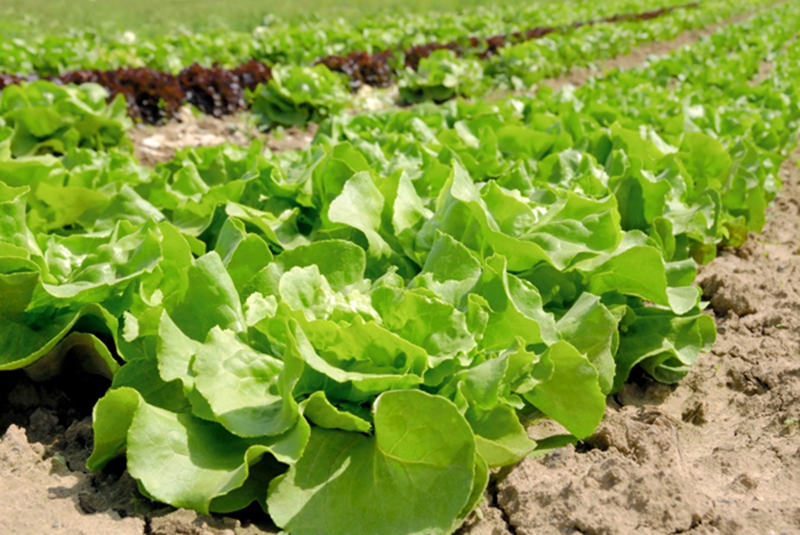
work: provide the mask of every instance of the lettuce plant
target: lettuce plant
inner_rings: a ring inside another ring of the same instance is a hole
[[[491,471],[591,435],[604,414],[606,396],[619,390],[635,367],[664,383],[678,382],[715,339],[714,323],[693,283],[698,265],[764,222],[764,210],[780,183],[775,170],[797,139],[800,44],[789,41],[800,17],[797,5],[783,4],[640,69],[607,73],[577,90],[487,101],[461,101],[334,118],[323,125],[309,150],[264,157],[261,146],[188,148],[155,170],[142,169],[125,153],[72,148],[63,156],[10,157],[11,126],[0,131],[0,370],[24,369],[35,378],[52,378],[66,365],[111,377],[111,387],[93,410],[94,450],[87,466],[96,470],[122,454],[145,496],[202,512],[228,513],[257,503],[290,533],[452,533],[481,499]],[[560,423],[568,433],[537,444],[525,432],[529,421],[547,417]],[[749,85],[760,58],[774,53],[776,66],[768,81]]]
[[[291,126],[304,125],[310,122],[316,123],[339,112],[345,108],[349,100],[346,83],[341,75],[335,74],[322,64],[313,67],[281,66],[273,68],[271,80],[265,84],[259,85],[254,91],[247,93],[252,105],[252,110],[258,119],[260,126],[266,129],[276,126]]]
[[[11,154],[16,157],[44,154],[66,154],[70,149],[79,147],[99,150],[130,145],[125,133],[133,125],[127,115],[124,97],[119,96],[107,105],[108,91],[95,84],[85,84],[79,87],[63,87],[47,81],[37,81],[20,85],[8,86],[0,92],[0,116],[14,131],[10,143]]]
[[[430,56],[421,60],[416,71],[407,68],[402,74],[398,84],[401,98],[408,103],[418,102],[428,100],[436,102],[442,102],[457,96],[471,96],[479,93],[483,76],[483,69],[478,61],[471,59],[457,58],[455,52],[443,49],[432,52]]]

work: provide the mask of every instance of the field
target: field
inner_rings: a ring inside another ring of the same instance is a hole
[[[279,2],[272,0],[240,0],[234,3],[226,3],[219,0],[203,0],[192,2],[177,0],[130,2],[102,2],[95,0],[68,1],[64,0],[7,0],[1,7],[8,13],[7,18],[18,17],[33,19],[37,27],[56,29],[103,27],[111,29],[124,28],[138,33],[155,34],[169,27],[183,26],[198,30],[208,27],[227,27],[235,30],[248,31],[272,18],[295,20],[311,19],[326,20],[341,18],[355,21],[386,13],[428,13],[432,11],[445,13],[487,5],[480,0],[444,0],[433,5],[429,2],[420,0],[403,1],[395,0],[368,1],[361,0],[345,3],[329,0],[286,2]],[[540,5],[540,0],[524,3],[519,0],[506,0],[493,4],[502,6]]]
[[[327,3],[274,5],[242,1],[222,11],[216,2],[111,5],[36,1],[3,5],[0,47],[0,474],[0,533],[26,534],[493,534],[788,534],[800,532],[800,147],[800,41],[800,1],[630,0],[482,3]]]

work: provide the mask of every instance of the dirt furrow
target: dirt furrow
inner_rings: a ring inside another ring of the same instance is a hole
[[[617,56],[608,60],[601,62],[599,66],[594,68],[577,68],[560,77],[541,81],[542,85],[558,90],[568,85],[578,87],[584,84],[592,77],[602,72],[616,69],[627,70],[641,65],[652,56],[662,56],[685,46],[690,45],[724,27],[741,22],[751,17],[761,10],[757,10],[737,15],[719,23],[711,25],[701,30],[695,30],[683,32],[671,41],[659,41],[645,44],[636,48],[627,54]]]

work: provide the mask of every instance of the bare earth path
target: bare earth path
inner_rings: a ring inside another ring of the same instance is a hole
[[[800,170],[792,161],[800,158],[800,150],[779,170],[787,186],[770,210],[764,233],[751,237],[741,250],[724,252],[702,271],[698,279],[717,321],[719,336],[712,353],[702,356],[686,379],[672,388],[638,376],[609,401],[606,417],[598,432],[579,449],[568,446],[537,460],[529,459],[494,479],[484,506],[461,530],[462,535],[603,534],[759,534],[792,535],[800,533]],[[0,375],[0,535],[218,535],[278,533],[257,508],[242,512],[237,518],[210,518],[156,504],[141,496],[120,462],[98,474],[88,474],[83,467],[91,448],[91,405],[108,385],[92,378],[67,378],[52,384],[33,384],[20,371]],[[706,34],[702,31],[670,43],[658,43],[603,66],[631,68],[653,53],[666,53]],[[226,139],[242,129],[199,120],[208,126],[195,128],[186,136],[214,135]],[[140,139],[164,134],[156,129]]]

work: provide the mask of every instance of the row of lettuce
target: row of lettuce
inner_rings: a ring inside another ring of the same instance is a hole
[[[736,246],[764,225],[764,210],[779,188],[778,167],[797,141],[800,113],[795,80],[800,76],[800,44],[790,39],[800,23],[800,3],[789,1],[636,70],[611,72],[578,89],[493,101],[460,101],[359,115],[337,115],[324,123],[308,150],[265,156],[261,146],[188,149],[155,169],[141,167],[128,154],[110,148],[117,131],[92,119],[59,138],[65,147],[24,148],[17,123],[0,131],[0,371],[23,368],[36,379],[54,378],[65,365],[112,377],[112,388],[95,406],[92,470],[123,454],[143,493],[159,501],[204,512],[231,512],[257,501],[289,533],[450,533],[481,500],[491,470],[592,434],[604,412],[606,395],[618,391],[635,367],[666,383],[679,381],[716,336],[694,280],[698,263],[709,262],[720,245]],[[524,424],[546,415],[571,433],[534,443]],[[776,64],[766,80],[750,84],[766,57]],[[83,135],[94,140],[95,151],[72,143]],[[53,111],[71,114],[81,106],[75,102]],[[13,156],[50,150],[66,155]],[[101,107],[86,117],[118,113]]]
[[[176,74],[187,65],[197,63],[207,66],[218,63],[231,68],[254,58],[269,64],[308,64],[321,57],[347,54],[354,51],[378,52],[388,49],[404,49],[432,42],[464,41],[471,36],[481,38],[526,31],[530,27],[567,25],[577,21],[587,21],[626,12],[638,12],[683,4],[686,0],[609,0],[600,3],[589,0],[570,0],[563,2],[534,1],[508,2],[450,13],[425,13],[391,14],[358,20],[287,21],[269,18],[249,32],[236,32],[221,28],[195,32],[180,27],[169,33],[152,36],[139,36],[124,28],[116,33],[77,29],[60,35],[44,30],[35,24],[0,24],[0,72],[56,75],[72,69],[113,69],[123,67],[148,67]]]
[[[108,71],[73,71],[60,75],[58,83],[79,81],[100,83],[110,92],[109,98],[124,96],[129,115],[140,122],[157,123],[178,116],[182,105],[192,104],[205,113],[221,116],[250,106],[264,130],[275,126],[293,126],[319,122],[346,109],[392,105],[394,96],[384,91],[365,98],[352,95],[351,90],[364,84],[385,86],[397,79],[400,101],[407,103],[426,101],[442,102],[458,96],[475,97],[497,89],[525,89],[544,79],[568,73],[571,69],[589,65],[627,52],[643,43],[670,40],[687,30],[704,28],[735,13],[757,6],[740,0],[712,0],[692,9],[680,9],[646,20],[595,24],[548,34],[544,37],[501,48],[491,57],[479,59],[460,49],[461,57],[454,50],[429,48],[413,66],[389,65],[396,57],[379,54],[341,58],[345,63],[309,66],[282,64],[272,68],[253,60],[232,70],[194,65],[175,75],[150,69],[123,69]],[[16,90],[13,97],[0,97],[0,112],[25,106],[49,108],[51,99],[60,100],[67,93],[48,87],[48,82],[36,82],[27,103]],[[21,83],[19,78],[10,77],[4,82],[0,76],[0,85]],[[92,107],[97,100],[94,91],[86,99]],[[344,72],[332,72],[328,66]]]

